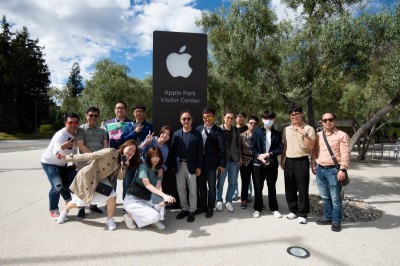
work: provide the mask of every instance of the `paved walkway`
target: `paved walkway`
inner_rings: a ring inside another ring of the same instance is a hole
[[[194,223],[174,219],[179,210],[167,210],[166,230],[161,232],[151,227],[129,231],[122,220],[121,213],[122,206],[120,195],[115,217],[118,229],[112,232],[105,229],[105,215],[87,214],[87,218],[82,221],[76,219],[77,210],[72,210],[68,222],[60,225],[50,219],[48,212],[48,197],[49,183],[38,161],[44,149],[22,152],[0,153],[0,226],[1,230],[0,245],[0,265],[68,265],[229,265],[400,265],[400,248],[398,243],[400,239],[400,162],[388,161],[353,163],[350,173],[351,183],[346,189],[347,195],[363,200],[384,211],[383,218],[372,222],[344,223],[342,232],[334,233],[327,227],[316,225],[315,221],[320,217],[309,216],[309,224],[301,225],[285,218],[277,219],[266,210],[259,219],[252,218],[252,204],[247,210],[241,210],[239,201],[234,203],[236,209],[235,213],[216,212],[213,218],[207,219],[201,214]],[[283,173],[280,169],[277,185],[278,200],[281,212],[285,215],[288,211],[284,196]],[[308,259],[300,259],[287,254],[288,246],[302,246],[310,251],[311,255]],[[317,193],[315,178],[313,174],[309,193]],[[60,208],[64,205],[61,199]]]

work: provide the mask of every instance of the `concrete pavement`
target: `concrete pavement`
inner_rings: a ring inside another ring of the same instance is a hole
[[[259,219],[252,218],[253,209],[252,204],[245,210],[240,209],[240,201],[234,202],[235,212],[215,212],[214,217],[206,220],[204,214],[196,216],[196,221],[192,223],[174,218],[180,210],[167,210],[166,231],[159,231],[152,227],[128,231],[121,217],[122,204],[121,191],[118,191],[118,208],[115,214],[115,220],[118,227],[116,231],[108,231],[105,226],[106,216],[87,213],[86,219],[81,221],[76,218],[77,210],[72,210],[66,223],[60,225],[50,219],[48,211],[48,193],[50,186],[40,164],[40,157],[44,149],[34,150],[0,153],[0,227],[1,231],[0,244],[0,265],[123,265],[273,265],[400,265],[400,249],[398,243],[400,239],[400,162],[388,161],[353,163],[350,171],[351,183],[346,189],[347,195],[363,200],[384,211],[383,218],[372,222],[344,223],[342,232],[338,233],[332,232],[329,226],[318,226],[315,222],[319,217],[309,216],[307,225],[299,225],[296,220],[291,221],[285,218],[288,211],[284,195],[283,173],[280,169],[277,185],[278,202],[283,218],[277,219],[268,211],[264,211]],[[288,246],[300,246],[309,250],[311,254],[310,258],[300,259],[287,254]],[[318,194],[314,175],[311,176],[310,193]],[[60,209],[65,205],[60,199]]]

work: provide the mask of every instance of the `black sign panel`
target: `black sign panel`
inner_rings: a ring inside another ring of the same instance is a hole
[[[155,31],[153,34],[153,117],[152,121],[156,135],[162,126],[167,124],[171,125],[174,131],[180,128],[179,115],[182,110],[189,110],[192,114],[194,119],[193,124],[194,127],[203,123],[201,113],[202,109],[207,106],[207,34],[186,33]]]

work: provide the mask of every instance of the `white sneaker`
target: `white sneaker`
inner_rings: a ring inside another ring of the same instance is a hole
[[[260,212],[258,211],[254,211],[253,214],[254,219],[255,218],[259,218],[260,216]]]
[[[127,227],[127,228],[132,230],[137,228],[137,227],[133,219],[131,218],[126,214],[124,214],[123,217],[124,220]]]
[[[288,219],[292,220],[298,217],[297,216],[297,215],[293,213],[289,213],[286,217]]]
[[[278,218],[282,218],[282,216],[280,212],[278,211],[274,211],[272,212],[275,217]]]
[[[230,212],[234,212],[234,210],[233,206],[231,202],[228,202],[226,205],[226,209]]]
[[[158,221],[152,224],[154,227],[155,227],[160,230],[164,230],[166,228],[164,224],[160,221]]]
[[[298,217],[298,222],[301,224],[306,224],[307,222],[306,218],[302,217]]]
[[[218,201],[216,205],[216,210],[218,211],[222,211],[223,205],[224,204],[220,201]]]
[[[67,217],[67,213],[63,211],[62,211],[58,217],[57,219],[57,223],[60,224],[64,223],[65,222]]]
[[[117,227],[113,219],[114,218],[111,218],[106,220],[106,225],[107,225],[109,230],[111,231],[116,230]]]

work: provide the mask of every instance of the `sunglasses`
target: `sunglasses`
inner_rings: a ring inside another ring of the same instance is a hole
[[[333,122],[334,120],[334,118],[329,118],[325,119],[322,119],[322,120],[323,123],[327,123],[329,120],[329,122]]]
[[[189,121],[193,118],[187,117],[182,117],[181,119],[184,121]]]
[[[77,125],[80,123],[77,121],[68,121],[67,124],[72,125]]]
[[[97,114],[88,114],[90,115],[86,115],[91,118],[96,118],[100,116]]]

